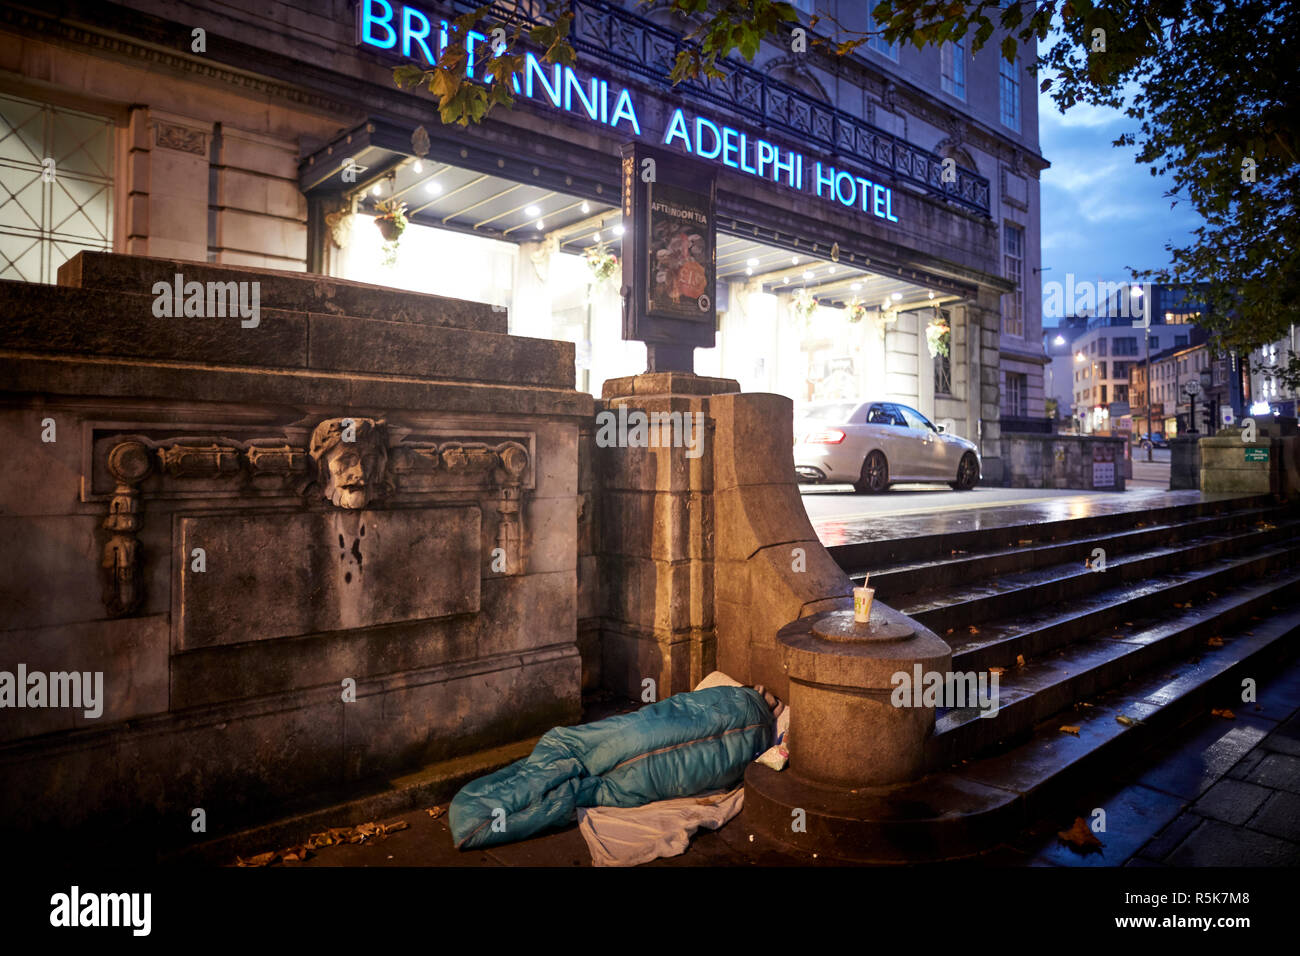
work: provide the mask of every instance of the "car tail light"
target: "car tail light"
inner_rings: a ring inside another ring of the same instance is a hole
[[[845,433],[839,429],[824,429],[810,433],[804,437],[804,444],[838,444],[843,442],[845,438]]]

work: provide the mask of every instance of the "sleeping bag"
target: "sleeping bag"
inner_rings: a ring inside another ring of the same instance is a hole
[[[523,839],[549,827],[571,823],[578,807],[600,806],[633,807],[656,801],[733,787],[742,778],[747,764],[771,745],[775,720],[762,695],[751,688],[721,686],[672,696],[636,711],[579,726],[554,728],[542,736],[530,756],[468,784],[459,791],[450,805],[448,821],[456,847],[470,849]]]

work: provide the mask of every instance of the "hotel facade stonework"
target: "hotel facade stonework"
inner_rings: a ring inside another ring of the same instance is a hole
[[[368,0],[262,3],[159,2],[0,4],[4,205],[0,218],[0,277],[53,283],[59,265],[81,249],[315,273],[487,303],[505,311],[511,333],[575,342],[575,387],[599,396],[603,381],[643,370],[644,345],[621,340],[619,273],[598,270],[599,253],[620,254],[619,147],[633,140],[697,156],[718,173],[717,345],[696,351],[696,371],[802,401],[878,395],[904,402],[980,445],[987,483],[1002,480],[1000,435],[1044,417],[1040,299],[1037,95],[1028,46],[1015,65],[963,43],[922,50],[874,41],[847,59],[766,43],[752,65],[736,64],[723,84],[672,86],[665,80],[686,22],[653,5],[574,2],[575,68],[550,67],[533,57],[516,81],[517,105],[466,127],[441,125],[429,93],[398,89],[392,67],[437,56],[441,21],[470,7]],[[394,249],[371,221],[387,200],[405,201],[410,225]],[[849,29],[870,26],[865,3],[822,3]],[[487,37],[472,35],[471,72],[491,53]],[[526,2],[501,7],[534,14]]]

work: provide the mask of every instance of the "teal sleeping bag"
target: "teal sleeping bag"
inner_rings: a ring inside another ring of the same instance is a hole
[[[599,806],[632,807],[655,801],[732,787],[742,779],[747,764],[771,746],[775,721],[762,695],[749,687],[718,687],[678,694],[635,711],[583,725],[555,728],[542,736],[530,756],[466,785],[456,795],[449,808],[449,824],[456,847],[464,850],[523,839],[552,826],[561,826],[574,820],[577,807]]]

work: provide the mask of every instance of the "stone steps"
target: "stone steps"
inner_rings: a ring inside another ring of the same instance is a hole
[[[1036,725],[1104,691],[1152,669],[1168,669],[1170,660],[1207,646],[1210,637],[1220,637],[1226,645],[1238,639],[1251,617],[1294,600],[1289,596],[1300,592],[1300,573],[1285,570],[1254,586],[1236,589],[1172,620],[1149,619],[1134,622],[1134,627],[1115,637],[1099,636],[1074,642],[1056,654],[1029,661],[1022,667],[1007,670],[1000,678],[999,709],[993,717],[981,717],[975,708],[952,709],[940,715],[926,751],[931,768],[940,769],[960,759],[974,757],[1003,742],[1028,734]],[[1300,542],[1293,547],[1268,554],[1282,569],[1300,566]],[[955,660],[953,670],[965,669]],[[1065,719],[1065,725],[1075,725],[1074,719]]]
[[[1173,604],[1190,604],[1203,597],[1218,598],[1218,589],[1228,589],[1286,560],[1289,551],[1274,549],[1263,554],[1236,559],[1224,559],[1190,572],[1178,572],[1097,592],[1080,601],[1081,609],[1062,614],[1054,605],[1032,615],[977,628],[978,634],[955,632],[944,637],[953,649],[953,668],[959,670],[986,670],[990,667],[1014,667],[1022,654],[1027,660],[1047,654],[1074,641],[1119,630],[1131,631],[1137,621],[1156,615]]]
[[[936,587],[950,587],[966,582],[1025,571],[1051,564],[1073,563],[1081,565],[1092,556],[1094,549],[1103,548],[1108,561],[1172,540],[1183,541],[1200,535],[1244,528],[1263,519],[1272,512],[1266,508],[1254,508],[1220,514],[1196,517],[1182,523],[1149,524],[1141,522],[1131,530],[1082,536],[1065,542],[1014,546],[991,551],[942,557],[933,560],[873,570],[870,575],[870,583],[879,599],[892,604],[902,604],[905,597]],[[865,572],[850,575],[857,585],[862,582]]]
[[[976,514],[973,519],[977,527],[933,533],[931,516],[923,516],[912,531],[911,520],[906,515],[881,527],[879,540],[832,546],[827,549],[839,565],[851,575],[865,570],[877,572],[913,563],[937,561],[961,553],[992,553],[1024,545],[1074,541],[1083,537],[1122,533],[1144,525],[1172,525],[1210,516],[1235,513],[1245,509],[1271,509],[1277,505],[1271,495],[1253,495],[1168,505],[1148,509],[1139,513],[1122,509],[1122,500],[1117,500],[1115,511],[1038,522],[997,524],[996,508],[991,515]]]
[[[875,863],[925,863],[975,856],[1047,815],[1073,793],[1117,763],[1133,763],[1142,752],[1167,739],[1186,722],[1216,706],[1240,699],[1240,682],[1245,676],[1259,679],[1267,667],[1300,651],[1300,610],[1292,606],[1220,648],[1209,648],[1175,674],[1166,669],[1134,678],[1093,699],[1091,707],[1063,712],[1040,723],[1026,741],[1001,753],[898,786],[849,791],[820,786],[788,771],[778,773],[754,763],[746,771],[745,820],[791,847],[839,859]],[[789,825],[795,810],[805,810],[806,831],[795,834]],[[1079,737],[1059,732],[1066,718],[1079,729]]]
[[[1293,657],[1300,648],[1300,527],[1296,510],[1256,496],[1044,526],[988,529],[982,535],[963,532],[961,549],[942,535],[927,543],[928,553],[911,541],[897,550],[910,552],[887,570],[872,570],[871,583],[897,587],[902,600],[891,604],[943,636],[953,650],[953,672],[979,672],[1000,666],[999,709],[993,717],[980,717],[976,708],[941,710],[926,749],[927,776],[906,784],[843,791],[799,777],[796,760],[779,775],[757,764],[747,770],[745,815],[753,824],[793,847],[841,859],[879,863],[936,861],[978,855],[1056,809],[1095,775],[1125,765],[1214,706],[1241,707],[1241,679],[1264,681],[1273,662]],[[1090,572],[1081,565],[1093,545],[1107,548],[1106,570]],[[795,810],[805,809],[806,833],[793,833],[789,822]],[[1078,727],[1078,736],[1060,731],[1061,726]],[[929,574],[929,589],[914,586]]]
[[[1010,575],[978,585],[966,585],[926,592],[922,600],[906,601],[896,608],[941,635],[988,621],[1024,613],[1027,609],[1072,601],[1127,582],[1139,582],[1158,576],[1187,570],[1294,537],[1300,522],[1291,521],[1242,531],[1205,535],[1172,545],[1160,546],[1108,561],[1104,570],[1095,571],[1073,562],[1058,564]]]

